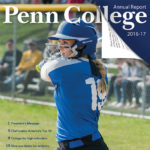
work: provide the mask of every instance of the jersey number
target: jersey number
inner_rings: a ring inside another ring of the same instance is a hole
[[[104,101],[106,94],[103,94],[99,91],[98,90],[97,86],[98,88],[98,84],[100,80],[100,79],[96,81],[95,80],[95,79],[91,77],[92,78],[89,78],[85,80],[86,84],[90,84],[91,86],[92,101],[92,109],[93,111],[97,109],[98,106],[98,110],[101,110],[102,106],[104,103]],[[99,97],[99,99],[103,100],[101,102],[97,102],[97,97]]]

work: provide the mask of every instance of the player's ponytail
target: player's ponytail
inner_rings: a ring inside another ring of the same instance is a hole
[[[107,91],[107,87],[105,79],[106,71],[103,64],[100,60],[94,60],[89,57],[89,60],[91,68],[92,74],[96,76],[100,76],[101,77],[100,81],[98,85],[98,90],[102,92],[102,94],[106,93]]]
[[[104,93],[107,91],[107,87],[105,79],[106,71],[103,64],[100,60],[93,60],[101,76],[101,79],[98,86],[98,90],[101,90],[103,94]]]

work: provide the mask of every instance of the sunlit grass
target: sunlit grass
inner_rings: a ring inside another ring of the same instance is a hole
[[[46,145],[50,145],[50,148],[28,148],[30,150],[36,149],[39,150],[52,150],[57,147],[56,138],[55,136],[56,132],[56,108],[44,106],[37,105],[21,104],[8,101],[0,100],[0,107],[1,105],[0,114],[1,121],[0,126],[0,149],[8,150],[5,145],[11,143],[19,145],[26,145],[24,144],[36,145],[41,144]],[[149,127],[150,121],[142,119],[137,119],[122,117],[111,116],[105,115],[101,115],[99,123],[99,128],[103,136],[106,143],[107,143],[111,150],[149,150],[149,138],[150,132]],[[47,133],[41,132],[43,133],[9,133],[7,129],[16,129],[20,130],[20,129],[45,130],[51,130]],[[8,140],[9,135],[11,137],[42,137],[42,136],[47,138],[47,140],[22,140],[18,141],[12,140]],[[8,125],[8,122],[37,122],[40,124],[36,126],[34,125]],[[28,149],[26,148],[11,148],[11,150],[23,150]]]

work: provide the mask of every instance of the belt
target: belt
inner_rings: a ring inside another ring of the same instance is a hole
[[[96,132],[96,133],[86,136],[82,138],[70,140],[63,141],[58,143],[61,148],[64,149],[68,149],[69,150],[70,149],[79,147],[90,144],[92,142],[97,140],[101,138],[101,136],[99,132]]]

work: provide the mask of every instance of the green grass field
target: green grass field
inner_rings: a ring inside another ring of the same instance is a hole
[[[25,149],[32,150],[52,150],[57,147],[56,138],[55,136],[56,132],[56,108],[37,105],[22,104],[8,101],[0,100],[0,138],[0,150],[27,150]],[[99,123],[99,127],[102,134],[106,142],[110,148],[110,150],[149,150],[150,148],[149,144],[150,136],[150,130],[149,126],[150,122],[149,120],[140,119],[136,119],[123,117],[110,116],[106,115],[101,115]],[[30,148],[6,148],[6,144],[21,145],[49,145],[49,148],[39,148],[34,147]],[[24,139],[18,140],[12,139],[8,139],[8,137],[12,138],[13,137],[27,138],[28,137],[43,137],[48,139],[42,140],[30,140]],[[29,130],[40,130],[42,133],[36,132],[8,132],[8,129]],[[18,125],[10,124],[13,122],[36,122],[40,125]],[[10,123],[8,126],[8,121]]]

